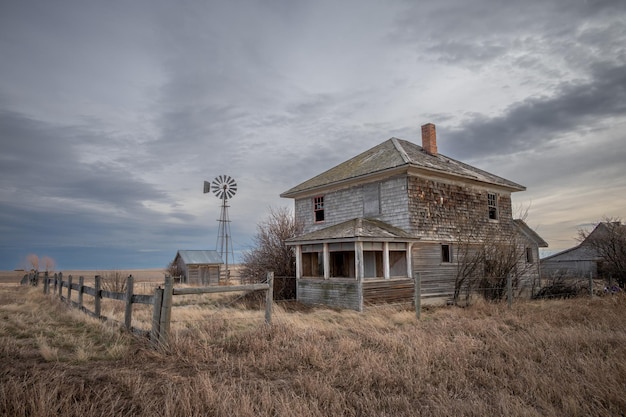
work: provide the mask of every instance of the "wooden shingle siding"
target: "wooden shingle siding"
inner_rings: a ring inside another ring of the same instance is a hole
[[[365,190],[369,190],[373,184],[380,184],[380,215],[372,217],[408,231],[410,223],[408,208],[408,198],[406,190],[407,182],[407,176],[398,176],[381,181],[377,181],[361,186],[355,186],[330,192],[324,194],[324,206],[325,218],[324,222],[315,223],[313,216],[313,197],[298,198],[295,202],[295,217],[304,223],[303,235],[326,227],[356,218],[364,216],[364,199],[367,194]]]
[[[355,281],[336,281],[305,279],[299,279],[297,282],[297,300],[306,304],[321,304],[335,307],[361,311],[361,287],[359,283]]]
[[[452,181],[446,182],[439,180],[411,176],[408,181],[409,209],[411,216],[409,229],[422,239],[435,240],[455,240],[460,227],[473,227],[485,234],[501,229],[498,233],[502,233],[502,227],[513,229],[510,193],[496,190],[490,191],[483,187],[474,186]],[[498,194],[498,217],[501,221],[490,221],[488,217],[488,204],[487,195],[489,191]]]

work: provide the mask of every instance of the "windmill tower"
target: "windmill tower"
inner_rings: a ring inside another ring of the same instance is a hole
[[[204,180],[204,193],[213,192],[214,195],[222,200],[221,211],[219,222],[218,233],[216,245],[216,250],[220,255],[225,264],[226,276],[227,281],[229,277],[229,260],[234,262],[234,256],[230,231],[230,221],[228,215],[228,200],[234,196],[237,190],[237,185],[234,179],[226,175],[219,175],[210,183]]]

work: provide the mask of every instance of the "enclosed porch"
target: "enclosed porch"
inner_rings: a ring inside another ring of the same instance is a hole
[[[411,277],[411,250],[413,243],[418,240],[402,230],[377,220],[358,218],[295,238],[287,242],[296,248],[296,277],[297,299],[303,303],[320,304],[361,311],[364,305],[393,302],[410,301],[413,295],[413,281]]]

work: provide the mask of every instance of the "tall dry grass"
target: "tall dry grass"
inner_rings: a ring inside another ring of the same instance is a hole
[[[467,309],[442,308],[427,310],[418,323],[413,311],[390,307],[370,309],[364,313],[276,305],[273,326],[264,326],[262,310],[213,306],[208,302],[201,308],[179,301],[173,312],[173,338],[169,348],[154,352],[146,341],[133,338],[121,331],[68,310],[55,299],[42,296],[36,289],[14,288],[0,292],[0,358],[3,365],[0,374],[0,415],[22,416],[77,415],[224,416],[276,415],[281,416],[445,416],[454,415],[475,416],[496,415],[519,416],[617,416],[626,414],[626,298],[613,297],[516,303],[511,311],[501,305],[479,303]]]

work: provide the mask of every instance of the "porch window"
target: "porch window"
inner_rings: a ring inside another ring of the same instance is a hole
[[[313,197],[313,202],[314,218],[315,222],[323,222],[325,217],[324,214],[324,196]]]
[[[337,252],[330,252],[330,277],[337,278],[352,278],[356,277],[355,268],[355,251],[339,251]]]
[[[407,265],[406,250],[401,251],[391,250],[389,252],[389,261],[390,277],[407,277]]]
[[[364,278],[380,278],[384,277],[383,264],[383,251],[363,251],[364,273]]]
[[[498,218],[497,196],[497,194],[493,193],[489,193],[487,194],[488,204],[488,216],[490,220],[497,220]]]
[[[317,245],[304,245],[302,248],[302,277],[324,277],[323,252],[323,245],[319,244]]]

